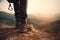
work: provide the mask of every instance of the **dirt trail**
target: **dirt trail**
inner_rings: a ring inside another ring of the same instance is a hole
[[[32,31],[28,33],[19,33],[19,30],[13,29],[15,28],[11,28],[9,29],[0,29],[0,40],[60,40],[60,36],[58,37],[52,34],[45,32],[41,30],[39,30],[35,28],[36,29],[32,28]],[[33,31],[33,29],[34,29],[34,30]]]

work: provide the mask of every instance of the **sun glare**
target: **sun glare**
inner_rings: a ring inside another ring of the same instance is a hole
[[[58,13],[59,10],[58,5],[58,0],[28,0],[28,1],[27,13],[46,13],[44,14],[49,13]],[[14,9],[13,11],[9,11],[8,8],[8,2],[6,0],[2,2],[0,6],[0,12],[2,10],[8,12],[14,13]]]

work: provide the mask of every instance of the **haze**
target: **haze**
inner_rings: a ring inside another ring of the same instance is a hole
[[[31,14],[37,17],[43,17],[44,19],[47,18],[52,18],[52,19],[56,17],[58,15],[60,15],[60,10],[59,5],[60,7],[59,3],[60,4],[59,0],[28,0],[28,4],[27,13],[30,14]],[[4,11],[14,14],[14,11],[9,11],[8,8],[8,2],[5,0],[3,0],[0,4],[0,11]],[[12,4],[12,6],[13,6],[13,5]]]
[[[58,13],[59,11],[59,0],[28,0],[28,5],[27,12],[30,13]],[[7,10],[8,6],[8,2],[5,0],[2,1],[4,2],[0,3],[0,10],[7,11],[9,10]]]

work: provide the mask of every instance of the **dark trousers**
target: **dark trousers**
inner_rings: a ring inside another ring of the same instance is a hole
[[[25,19],[26,21],[27,15],[27,11],[26,13],[27,5],[27,0],[20,0],[15,2],[14,3],[14,7],[15,15],[16,23],[16,27],[20,27],[21,28],[19,24],[19,22],[24,25],[26,23]],[[25,26],[21,27],[24,28],[24,27]]]

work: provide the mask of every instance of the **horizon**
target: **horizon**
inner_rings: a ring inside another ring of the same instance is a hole
[[[27,14],[30,14],[35,16],[38,17],[38,18],[41,17],[41,18],[44,18],[44,20],[47,20],[47,19],[52,19],[52,20],[54,19],[57,20],[57,19],[55,19],[58,15],[60,15],[60,10],[59,10],[59,3],[58,3],[58,0],[28,0],[28,8],[27,8]],[[1,5],[0,5],[0,11],[4,11],[10,13],[10,14],[14,14],[14,10],[13,11],[10,11],[8,10],[8,2],[5,0],[0,3]],[[38,5],[39,4],[39,5]],[[13,6],[13,5],[12,5]],[[37,6],[36,6],[37,5]],[[5,6],[5,7],[4,7]],[[46,18],[46,19],[45,19]]]
[[[44,15],[39,13],[39,14],[34,13],[32,14],[28,14],[28,17],[30,21],[33,20],[35,20],[35,22],[40,22],[38,24],[44,25],[45,24],[52,23],[50,22],[60,21],[60,15],[58,14],[59,15],[54,14],[56,15],[52,14],[50,14]],[[14,16],[14,14],[11,15],[10,14],[10,13],[5,12],[5,13],[2,11],[2,13],[7,14],[10,15],[9,18],[10,16]],[[6,16],[8,15],[4,15]],[[14,19],[13,17],[12,19]],[[0,12],[1,12],[1,11],[0,10]],[[48,15],[48,16],[47,17],[47,15]],[[2,17],[3,17],[3,16],[2,15]],[[33,18],[33,19],[32,20],[32,18]]]

